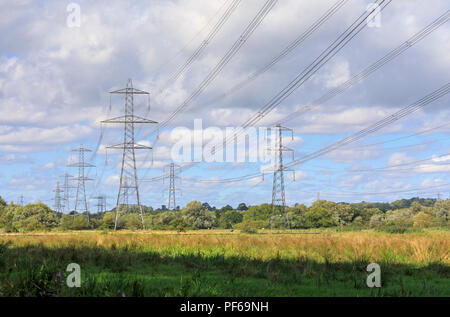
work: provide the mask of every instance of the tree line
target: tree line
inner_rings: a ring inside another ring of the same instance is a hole
[[[192,201],[182,208],[178,207],[174,210],[168,210],[163,206],[157,209],[150,207],[144,206],[144,224],[146,229],[159,230],[176,230],[180,231],[200,229],[239,229],[245,232],[255,232],[261,229],[271,228],[278,229],[301,229],[335,227],[344,228],[374,228],[378,230],[390,230],[394,232],[399,232],[408,228],[449,227],[450,200],[441,200],[417,198],[399,200],[389,203],[366,202],[354,203],[335,202],[324,200],[318,200],[309,207],[303,204],[286,207],[283,213],[281,206],[276,206],[273,212],[271,204],[263,204],[251,206],[241,203],[235,208],[229,205],[220,208],[212,207],[207,203]],[[23,232],[39,230],[75,230],[98,229],[113,229],[115,220],[115,208],[109,211],[89,215],[89,220],[87,214],[64,214],[55,212],[48,206],[41,202],[34,203],[23,206],[13,203],[7,204],[0,196],[0,230],[4,232]],[[128,207],[120,206],[117,229],[137,230],[142,228],[141,219],[135,206]]]

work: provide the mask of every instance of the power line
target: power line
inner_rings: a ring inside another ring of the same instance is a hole
[[[377,11],[374,5],[373,9],[369,11],[365,10],[343,33],[338,36],[336,40],[329,45],[317,58],[298,75],[283,89],[278,93],[253,116],[246,121],[233,136],[226,140],[225,145],[233,141],[237,134],[241,134],[249,126],[254,125],[278,105],[298,88],[315,73],[327,62],[353,39],[366,25],[367,19],[372,16]],[[378,0],[376,4],[379,5],[378,13],[382,11],[392,0]],[[152,179],[161,179],[162,175]],[[192,166],[196,163],[190,163],[189,166]],[[184,169],[189,168],[185,166]]]
[[[290,114],[277,123],[283,124],[317,107],[361,81],[380,68],[426,37],[435,30],[450,20],[450,12],[448,9],[444,14],[439,17],[420,31],[415,34],[399,46],[353,77],[314,101],[310,104],[301,108]]]
[[[183,47],[179,49],[177,53],[173,55],[174,56],[170,58],[159,66],[159,67],[155,69],[155,73],[159,72],[162,68],[171,63],[172,59],[173,60],[181,54],[198,36],[200,36],[203,31],[211,24],[213,19],[218,15],[229,1],[224,1],[224,2],[216,12],[202,28],[186,43]],[[207,40],[203,40],[202,43],[206,41]],[[235,0],[231,0],[232,3]]]
[[[214,26],[206,37],[199,46],[194,52],[178,70],[177,72],[170,77],[167,81],[156,93],[154,97],[157,98],[161,94],[181,76],[186,70],[200,55],[203,51],[213,39],[223,26],[231,15],[235,10],[239,4],[241,0],[232,0],[222,16]]]
[[[304,163],[338,149],[348,144],[352,143],[393,123],[412,113],[416,112],[431,103],[449,93],[450,89],[450,82],[440,88],[420,99],[414,103],[375,123],[366,128],[347,137],[331,145],[322,148],[314,152],[304,156],[285,165],[288,168]],[[222,182],[234,182],[253,178],[261,176],[261,173],[254,173],[249,175],[219,180]]]
[[[267,0],[263,6],[245,29],[244,31],[215,67],[211,71],[190,96],[166,119],[160,123],[154,131],[145,137],[148,137],[156,133],[160,129],[165,126],[194,101],[209,85],[229,62],[232,58],[240,49],[261,23],[277,2],[277,0]]]
[[[307,29],[303,32],[292,42],[275,57],[265,65],[256,71],[243,80],[239,82],[223,93],[217,96],[211,100],[200,106],[202,107],[217,103],[219,101],[231,95],[239,90],[243,88],[248,84],[272,68],[276,64],[304,42],[308,38],[339,10],[348,0],[339,0],[330,8],[317,20]]]

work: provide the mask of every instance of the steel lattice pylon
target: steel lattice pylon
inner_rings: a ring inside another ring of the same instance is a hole
[[[106,211],[106,197],[104,195],[100,195],[96,197],[93,198],[96,199],[97,199],[97,213],[102,213]]]
[[[168,166],[169,170],[169,187],[168,204],[167,208],[170,210],[174,210],[177,208],[176,201],[176,191],[179,189],[176,189],[176,179],[180,177],[175,175],[175,167],[179,168],[179,172],[181,172],[181,167],[172,163]],[[163,180],[163,182],[165,178],[164,176]]]
[[[68,166],[73,167],[78,167],[78,176],[72,179],[77,181],[77,186],[74,211],[74,216],[79,211],[86,213],[88,222],[90,221],[89,216],[89,211],[86,194],[86,181],[94,180],[93,179],[85,176],[85,168],[92,167],[96,166],[85,162],[85,152],[93,152],[87,148],[80,144],[80,147],[72,150],[72,152],[78,152],[78,162],[73,164],[69,164]]]
[[[73,177],[66,172],[63,177],[64,177],[63,190],[63,211],[66,212],[70,212],[70,200],[71,196],[72,198],[74,197],[70,195],[70,189],[76,188],[70,184],[70,181]]]
[[[287,131],[291,132],[293,140],[293,133],[292,129],[287,128],[277,125],[271,129],[273,129],[275,133],[271,135],[271,141],[273,145],[273,148],[267,150],[274,151],[274,155],[273,168],[274,166],[273,175],[272,204],[272,214],[270,218],[270,225],[272,229],[272,219],[275,215],[276,206],[281,206],[281,215],[285,216],[286,227],[290,228],[290,224],[288,216],[285,209],[286,205],[285,196],[284,171],[287,171],[283,163],[283,151],[293,151],[292,149],[288,148],[283,145],[283,131]],[[295,173],[294,175],[294,181],[295,179]]]
[[[109,149],[119,149],[123,150],[122,156],[121,173],[116,207],[115,220],[115,231],[117,228],[117,224],[119,212],[119,208],[124,201],[125,203],[125,208],[128,208],[128,200],[130,192],[129,190],[133,189],[136,196],[136,201],[139,211],[143,229],[144,229],[144,224],[142,207],[140,201],[137,172],[136,165],[135,150],[144,149],[150,150],[153,148],[135,143],[135,124],[143,124],[156,123],[158,122],[134,115],[134,95],[149,95],[149,93],[144,91],[133,88],[132,80],[129,78],[126,88],[109,92],[112,94],[125,94],[125,107],[123,116],[117,117],[102,121],[101,123],[117,123],[124,124],[124,130],[123,143],[107,147]]]
[[[61,200],[62,200],[61,195],[61,193],[64,191],[60,188],[60,184],[58,181],[56,184],[56,187],[54,191],[55,192],[54,205],[55,211],[59,213],[60,212],[62,211],[63,206]]]

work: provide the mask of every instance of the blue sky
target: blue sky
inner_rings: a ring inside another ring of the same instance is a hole
[[[123,110],[123,97],[113,96],[111,106],[108,91],[125,87],[128,78],[132,78],[135,88],[151,92],[151,110],[147,117],[159,122],[165,120],[196,88],[238,37],[264,2],[256,0],[242,2],[214,39],[185,73],[160,96],[152,97],[196,49],[225,8],[223,0],[155,1],[137,2],[131,6],[121,1],[78,1],[81,11],[81,27],[69,28],[66,23],[68,1],[22,1],[0,3],[0,11],[8,13],[0,23],[0,194],[8,201],[17,201],[22,194],[26,202],[41,200],[52,205],[53,189],[65,171],[76,176],[77,170],[65,166],[73,161],[71,149],[83,144],[99,151],[86,156],[96,167],[88,170],[88,175],[95,180],[87,184],[88,198],[106,194],[109,209],[114,206],[120,170],[118,152],[108,151],[108,165],[105,165],[105,146],[121,143],[121,127],[104,127],[100,144],[100,120],[120,115]],[[286,172],[286,198],[288,204],[313,202],[320,191],[321,198],[337,201],[388,201],[416,196],[437,197],[439,192],[442,198],[450,196],[448,182],[450,155],[450,96],[444,96],[422,110],[400,120],[357,142],[296,167],[296,181],[292,181],[292,173]],[[306,41],[264,74],[239,91],[210,105],[206,103],[267,63],[334,4],[335,0],[304,2],[287,0],[279,1],[239,52],[199,97],[179,116],[161,131],[153,153],[153,166],[145,153],[137,153],[142,203],[156,207],[167,203],[167,183],[144,181],[162,174],[162,168],[171,162],[170,150],[174,142],[170,135],[176,127],[192,128],[194,119],[203,119],[203,127],[239,127],[310,63],[365,10],[370,1],[350,0]],[[448,22],[364,80],[311,111],[285,124],[294,130],[295,140],[285,145],[295,149],[295,157],[299,158],[363,129],[405,107],[447,83],[450,71],[450,26]],[[309,80],[263,120],[259,125],[267,126],[315,100],[360,72],[450,9],[448,1],[417,1],[395,0],[381,13],[380,28],[366,28]],[[239,203],[257,204],[271,201],[272,175],[233,183],[207,183],[199,181],[237,177],[258,172],[262,168],[260,163],[202,163],[182,171],[178,204],[182,205],[191,200],[206,201],[219,207],[228,204],[235,206]],[[155,137],[147,138],[152,127],[138,130],[136,139],[143,144],[153,144]],[[136,98],[136,114],[146,115],[146,98]],[[90,200],[91,210],[95,211],[95,200]]]

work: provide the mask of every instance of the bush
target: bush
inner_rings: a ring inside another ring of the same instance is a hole
[[[425,228],[430,227],[433,223],[433,217],[430,215],[422,211],[422,212],[417,213],[413,218],[414,224],[412,225],[416,228]]]
[[[257,226],[253,223],[248,222],[246,223],[242,223],[240,226],[240,230],[245,233],[254,234],[258,232]]]

